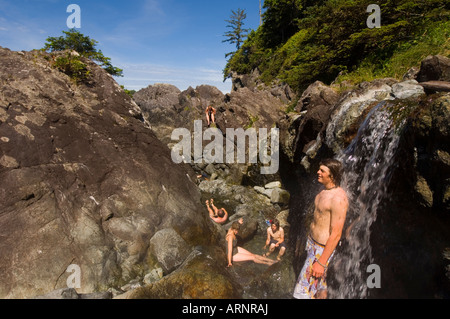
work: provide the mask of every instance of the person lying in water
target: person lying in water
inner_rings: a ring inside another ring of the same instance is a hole
[[[227,267],[232,267],[233,262],[250,261],[260,264],[272,265],[278,261],[276,261],[260,255],[254,254],[248,251],[241,247],[237,246],[237,239],[236,235],[238,234],[241,224],[243,224],[243,220],[242,218],[237,222],[233,222],[232,225],[228,231],[226,237],[226,250],[228,263]]]
[[[215,222],[219,224],[222,224],[226,222],[228,218],[228,213],[224,208],[218,209],[214,204],[213,199],[210,200],[211,204],[211,208],[208,200],[206,200],[206,205],[209,212],[209,215],[211,219]]]

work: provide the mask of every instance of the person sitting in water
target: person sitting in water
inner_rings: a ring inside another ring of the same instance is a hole
[[[216,109],[210,105],[211,106],[208,106],[205,112],[206,114],[207,123],[208,127],[209,127],[211,123],[215,123],[215,119]]]
[[[284,254],[286,249],[286,244],[284,240],[284,231],[282,227],[281,228],[279,222],[276,218],[268,228],[267,231],[267,239],[264,248],[265,250],[270,244],[269,251],[262,256],[268,257],[276,248],[280,248],[277,258],[277,260],[281,260],[281,258]]]
[[[211,219],[215,222],[219,224],[222,224],[226,222],[228,218],[228,212],[223,208],[219,209],[214,205],[213,200],[213,199],[210,200],[211,204],[211,208],[208,200],[206,200],[206,205],[209,212],[209,215]]]
[[[260,264],[272,265],[278,261],[276,261],[263,256],[257,255],[250,252],[241,247],[237,246],[237,238],[236,236],[239,231],[241,224],[243,224],[243,219],[241,219],[232,223],[232,225],[228,231],[226,237],[226,250],[228,263],[227,267],[232,267],[233,262],[250,261]]]

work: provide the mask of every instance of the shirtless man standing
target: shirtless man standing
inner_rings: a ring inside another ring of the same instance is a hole
[[[293,297],[299,299],[327,299],[326,271],[341,237],[344,224],[348,208],[348,200],[347,195],[340,185],[342,174],[342,165],[338,160],[329,159],[321,162],[318,173],[318,182],[322,184],[325,188],[315,198],[314,218],[310,226],[310,231],[306,246],[307,256],[304,266],[299,276],[295,287]]]

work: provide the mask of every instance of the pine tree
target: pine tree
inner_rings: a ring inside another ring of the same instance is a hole
[[[248,34],[249,29],[243,29],[244,23],[245,18],[246,20],[246,15],[245,10],[241,10],[240,8],[236,11],[232,10],[232,13],[229,20],[224,20],[229,23],[226,27],[232,29],[228,31],[223,35],[228,38],[221,42],[229,42],[236,45],[236,51],[231,52],[226,54],[226,58],[227,57],[233,54],[241,48],[241,46]]]

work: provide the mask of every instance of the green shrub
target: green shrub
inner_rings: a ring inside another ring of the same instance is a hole
[[[85,82],[85,81],[89,80],[90,72],[87,68],[86,64],[81,61],[80,56],[75,55],[69,52],[64,55],[57,57],[54,63],[54,67],[66,74],[73,80],[77,83]]]
[[[98,42],[92,39],[88,36],[85,36],[76,30],[73,29],[68,31],[63,31],[64,36],[56,37],[48,37],[45,46],[41,49],[48,52],[63,51],[76,51],[81,56],[89,59],[99,64],[109,73],[114,76],[123,76],[123,70],[113,66],[109,57],[105,57],[102,52],[96,48]],[[70,64],[72,61],[67,60],[66,63]]]

